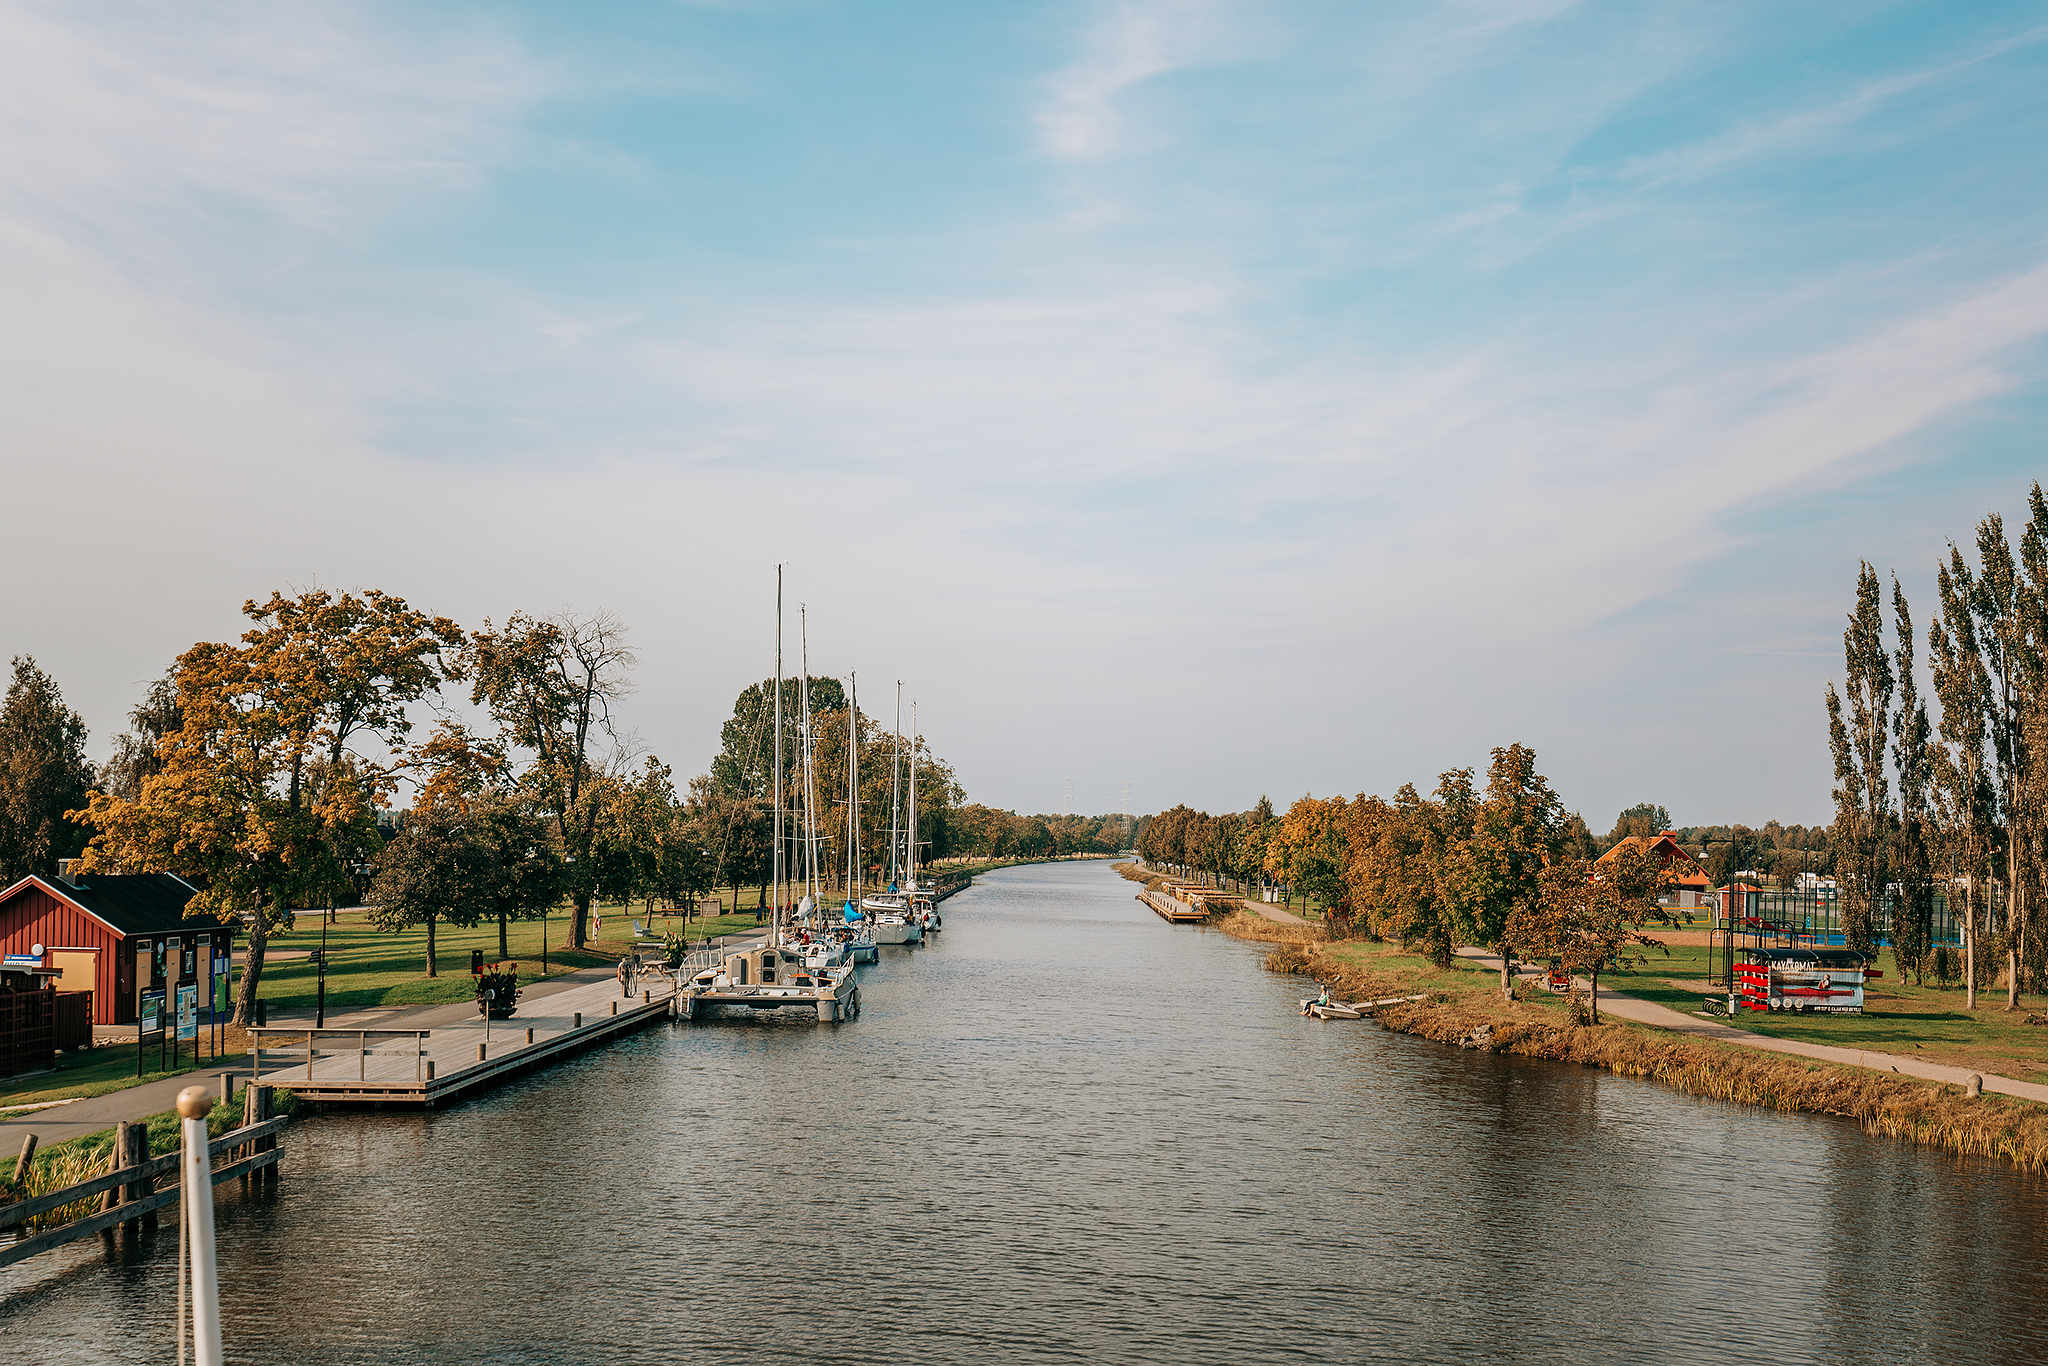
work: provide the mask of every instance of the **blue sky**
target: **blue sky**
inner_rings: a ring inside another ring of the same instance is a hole
[[[2048,299],[2048,6],[1267,3],[395,5],[0,3],[0,455],[18,508],[0,642],[51,667],[105,747],[143,683],[192,640],[230,634],[240,600],[283,586],[380,586],[472,624],[520,608],[618,611],[645,655],[630,721],[682,773],[702,768],[734,693],[769,667],[772,564],[811,610],[814,668],[905,684],[974,799],[1051,810],[1069,778],[1082,808],[1245,807],[1261,793],[1389,791],[1519,739],[1596,827],[1645,798],[1690,821],[1826,820],[1830,785],[1821,704],[1860,557],[1899,571],[1926,618],[1933,558],[1993,508],[2015,515],[2040,468]]]

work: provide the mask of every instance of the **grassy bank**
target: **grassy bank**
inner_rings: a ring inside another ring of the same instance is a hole
[[[37,1149],[27,1181],[19,1188],[11,1184],[12,1164],[0,1172],[0,1202],[31,1198],[108,1173],[115,1130],[111,1128]],[[174,1109],[146,1117],[150,1153],[159,1156],[176,1150],[182,1141],[181,1121]],[[102,1197],[96,1195],[31,1220],[30,1229],[54,1228],[97,1211]],[[223,1104],[216,1104],[208,1117],[209,1137],[217,1138],[239,1126],[244,1111],[238,1095]],[[289,1115],[296,1111],[296,1099],[289,1091],[274,1091],[273,1103],[276,1114]]]
[[[1871,1132],[1968,1155],[2003,1159],[2031,1171],[2048,1170],[2048,1107],[1993,1093],[1971,1098],[1955,1086],[1762,1052],[1618,1021],[1592,1026],[1573,1023],[1564,998],[1536,990],[1511,1003],[1501,999],[1496,971],[1456,964],[1443,969],[1394,945],[1352,941],[1322,943],[1315,928],[1280,925],[1242,912],[1220,921],[1220,928],[1239,937],[1274,944],[1267,966],[1313,977],[1347,1000],[1427,993],[1427,1000],[1380,1008],[1375,1017],[1389,1028],[1445,1043],[1610,1069],[1624,1075],[1654,1079],[1691,1094],[1771,1108],[1851,1117]]]
[[[1913,986],[1888,976],[1866,984],[1865,1012],[1859,1016],[1802,1015],[1785,1012],[1740,1012],[1726,1023],[1747,1031],[1800,1042],[1908,1054],[1934,1062],[2030,1080],[2048,1080],[2048,1024],[2028,1024],[2029,1019],[2048,1021],[2048,1009],[2036,998],[2023,998],[2020,1011],[2007,1010],[2003,991],[1994,996],[1980,990],[1977,1010],[1965,1010],[1962,987]],[[1698,1010],[1705,996],[1726,994],[1707,979],[1708,950],[1704,944],[1669,944],[1668,954],[1651,951],[1648,964],[1603,975],[1602,982],[1617,991],[1686,1012]]]
[[[244,1063],[248,1040],[241,1030],[230,1030],[228,1047],[222,1054],[194,1060],[189,1043],[182,1054],[178,1068],[156,1071],[158,1052],[153,1045],[144,1050],[143,1065],[148,1070],[138,1078],[135,1044],[111,1044],[60,1056],[57,1069],[20,1075],[0,1083],[0,1105],[28,1104],[41,1101],[91,1097],[174,1077],[239,1065]],[[53,1122],[61,1118],[62,1110],[50,1112]]]

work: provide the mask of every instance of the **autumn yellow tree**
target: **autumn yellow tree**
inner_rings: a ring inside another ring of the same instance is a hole
[[[1347,814],[1349,856],[1346,873],[1351,902],[1371,933],[1397,940],[1406,948],[1421,947],[1438,967],[1450,964],[1456,945],[1444,915],[1430,858],[1432,825],[1437,814],[1432,803],[1421,797],[1412,784],[1403,784],[1392,804],[1375,795],[1352,803]]]
[[[1597,1023],[1598,976],[1603,969],[1644,961],[1643,949],[1664,947],[1646,932],[1648,925],[1675,923],[1675,913],[1660,904],[1660,896],[1673,875],[1642,844],[1630,843],[1618,847],[1605,861],[1593,865],[1576,858],[1555,859],[1541,873],[1539,895],[1513,906],[1504,938],[1514,950],[1531,959],[1556,958],[1568,973],[1589,979],[1592,1020]]]
[[[251,1021],[269,932],[291,912],[349,886],[349,870],[366,865],[379,846],[373,810],[386,801],[400,772],[410,766],[408,705],[439,690],[464,635],[454,622],[412,609],[403,599],[374,590],[358,594],[312,591],[243,605],[254,626],[237,644],[199,643],[180,656],[173,671],[179,727],[157,741],[157,771],[145,776],[132,800],[93,791],[83,817],[96,831],[84,854],[88,870],[165,871],[182,875],[201,889],[191,909],[226,920],[251,913],[247,961],[233,1019]]]
[[[1440,877],[1456,888],[1454,934],[1463,942],[1493,949],[1501,959],[1501,990],[1511,999],[1514,949],[1506,930],[1515,913],[1540,899],[1542,874],[1553,859],[1562,855],[1568,825],[1562,803],[1535,768],[1536,752],[1518,743],[1492,751],[1485,793],[1472,809],[1469,828],[1442,851]]]
[[[1340,796],[1324,800],[1305,795],[1292,804],[1265,846],[1265,873],[1322,902],[1327,909],[1344,908],[1348,893],[1343,876],[1347,860],[1346,799]]]

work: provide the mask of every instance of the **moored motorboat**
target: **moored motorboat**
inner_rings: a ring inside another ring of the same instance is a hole
[[[752,1011],[795,1008],[812,1010],[820,1022],[848,1021],[859,1013],[860,999],[857,979],[851,964],[820,968],[809,967],[795,947],[770,944],[726,954],[721,961],[701,966],[683,982],[676,998],[676,1014],[691,1020],[725,1007]]]

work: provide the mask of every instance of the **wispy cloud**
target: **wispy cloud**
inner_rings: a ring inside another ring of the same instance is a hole
[[[1848,129],[1910,95],[1953,78],[2048,38],[2048,26],[2041,26],[1984,45],[1965,56],[1923,68],[1866,80],[1843,96],[1823,104],[1746,120],[1717,135],[1624,162],[1616,178],[1648,187],[1669,183],[1689,183],[1767,158],[1810,149],[1840,137]]]
[[[245,247],[265,231],[333,232],[368,227],[407,199],[473,189],[487,164],[507,154],[517,115],[554,87],[558,76],[489,27],[392,32],[385,11],[363,4],[245,3],[167,8],[137,4],[81,6],[12,0],[0,7],[0,145],[6,169],[0,203],[121,247],[178,233],[218,242],[224,231]]]
[[[1046,97],[1035,118],[1044,147],[1057,157],[1078,160],[1104,159],[1126,148],[1129,140],[1119,99],[1135,85],[1181,68],[1226,56],[1229,50],[1229,22],[1234,5],[1228,0],[1117,0],[1104,9],[1085,37],[1082,54],[1070,65],[1048,77]]]

